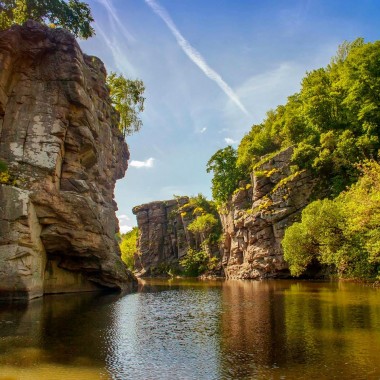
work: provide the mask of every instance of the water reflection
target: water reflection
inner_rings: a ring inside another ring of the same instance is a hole
[[[380,373],[380,306],[379,291],[351,284],[336,284],[277,281],[257,283],[237,282],[226,282],[223,287],[223,308],[221,337],[223,378],[240,379],[256,379],[281,378],[298,379],[330,378],[380,379]]]
[[[380,379],[380,290],[348,283],[320,283],[281,281],[254,282],[246,281],[234,281],[218,282],[149,280],[141,284],[139,292],[123,296],[98,294],[70,295],[57,295],[32,301],[29,305],[22,304],[0,305],[0,379],[109,379],[266,379]]]
[[[104,367],[105,355],[105,340],[102,332],[105,326],[113,325],[112,315],[106,311],[115,301],[118,297],[113,295],[95,294],[91,293],[79,295],[55,295],[31,301],[29,305],[18,303],[5,305],[0,303],[0,378],[15,379],[41,379],[41,375],[49,379],[63,379],[73,375],[77,379],[99,379],[109,378],[109,374]]]

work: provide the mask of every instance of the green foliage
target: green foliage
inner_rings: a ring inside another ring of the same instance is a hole
[[[359,167],[362,174],[358,181],[347,190],[333,200],[326,199],[316,201],[308,205],[302,212],[302,219],[300,223],[295,223],[286,230],[282,245],[284,249],[284,257],[289,262],[291,273],[295,275],[301,275],[313,260],[329,265],[336,270],[340,276],[367,278],[379,275],[380,264],[380,165],[375,161],[367,161]]]
[[[193,277],[197,277],[208,269],[210,259],[209,256],[205,250],[196,250],[189,248],[186,255],[179,261],[184,270],[183,273],[187,276]]]
[[[18,187],[21,181],[11,173],[6,163],[0,160],[0,184],[4,184]]]
[[[187,227],[190,232],[201,237],[201,241],[212,244],[218,241],[222,231],[221,223],[219,217],[217,207],[215,203],[207,200],[203,194],[199,193],[197,196],[189,198],[189,202],[181,206],[177,211],[182,217],[186,217],[190,215],[195,218]]]
[[[121,257],[125,264],[127,265],[128,269],[133,270],[134,268],[134,255],[136,252],[136,246],[138,235],[138,228],[134,227],[131,231],[121,235],[121,241],[120,243]]]
[[[199,216],[191,222],[188,226],[188,230],[195,234],[199,234],[205,236],[203,237],[209,236],[214,232],[219,229],[219,221],[214,215],[207,213]]]
[[[0,0],[0,29],[6,29],[15,24],[22,24],[30,19],[46,24],[52,27],[61,27],[70,31],[77,37],[86,39],[94,35],[95,32],[91,25],[94,20],[91,14],[91,10],[87,4],[78,0],[69,0],[68,2],[63,0]]]
[[[0,160],[0,173],[6,172],[8,171],[8,167],[6,163]]]
[[[110,95],[113,105],[120,115],[119,126],[120,131],[122,132],[124,137],[140,130],[142,125],[142,121],[137,115],[144,110],[144,103],[145,99],[142,95],[145,89],[143,82],[139,80],[126,79],[123,75],[118,75],[112,71],[107,78],[107,84],[110,89]]]
[[[4,162],[0,161],[0,183],[3,184],[8,184],[11,182],[11,178],[8,170],[8,166]]]
[[[306,74],[300,92],[289,97],[287,103],[268,113],[263,123],[253,126],[251,130],[242,140],[238,148],[237,166],[247,173],[259,165],[263,156],[268,156],[290,146],[294,146],[293,162],[301,169],[309,169],[324,182],[330,196],[335,196],[358,179],[357,163],[363,160],[376,157],[380,144],[379,134],[380,118],[380,41],[365,44],[362,38],[350,43],[346,42],[341,45],[336,56],[326,68],[317,69]]]
[[[238,186],[240,180],[244,179],[244,172],[237,165],[237,152],[230,146],[219,150],[211,157],[207,164],[207,172],[213,172],[212,187],[212,194],[215,201],[220,204],[226,202],[228,198]]]

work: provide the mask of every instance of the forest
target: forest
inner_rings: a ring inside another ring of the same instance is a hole
[[[380,90],[380,41],[366,44],[361,37],[352,42],[343,42],[327,67],[308,72],[302,80],[300,91],[288,97],[287,103],[267,112],[267,116],[262,123],[252,126],[251,130],[244,136],[236,150],[229,146],[216,152],[207,163],[207,171],[213,171],[212,190],[214,199],[222,206],[238,187],[241,180],[247,179],[252,172],[260,175],[257,169],[263,162],[288,147],[293,147],[292,168],[294,175],[304,170],[308,170],[319,183],[313,195],[314,200],[303,211],[301,220],[287,229],[282,245],[292,274],[297,276],[303,274],[310,265],[319,265],[332,276],[356,278],[376,278],[380,273],[380,168],[379,164]]]

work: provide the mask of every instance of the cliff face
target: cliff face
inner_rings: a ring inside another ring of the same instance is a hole
[[[187,229],[189,225],[195,218],[193,207],[189,205],[189,197],[182,197],[167,201],[158,201],[134,207],[133,212],[136,216],[139,230],[139,236],[135,261],[136,276],[144,276],[165,274],[169,268],[179,268],[179,260],[185,256],[189,248],[196,249],[200,249],[204,237],[195,235]],[[219,256],[219,251],[218,246],[209,245],[205,247],[210,256],[216,255]],[[186,209],[186,213],[180,211]]]
[[[113,198],[114,185],[117,179],[122,178],[127,168],[128,149],[117,127],[117,117],[111,105],[105,84],[106,72],[100,60],[84,55],[72,35],[66,31],[44,27],[34,22],[28,22],[24,27],[14,26],[9,30],[0,32],[0,160],[7,163],[11,177],[7,184],[0,184],[0,297],[36,297],[44,293],[93,290],[99,286],[121,289],[135,280],[121,261],[118,245],[114,237],[118,224],[115,214],[116,204]]]
[[[288,148],[265,162],[252,173],[252,184],[241,188],[234,194],[225,211],[221,215],[224,234],[224,250],[222,262],[227,278],[242,279],[258,279],[289,276],[288,266],[284,260],[281,244],[285,229],[298,219],[301,211],[309,202],[316,182],[306,170],[292,174],[290,168],[290,161],[292,153],[292,148]]]

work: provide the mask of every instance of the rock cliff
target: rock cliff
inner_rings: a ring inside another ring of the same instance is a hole
[[[188,230],[188,225],[197,217],[193,214],[196,206],[189,204],[189,197],[180,197],[176,199],[165,201],[158,201],[134,207],[133,212],[136,216],[139,230],[139,236],[137,248],[137,253],[135,257],[135,268],[137,276],[149,276],[166,274],[169,269],[179,269],[179,260],[185,256],[189,248],[199,250],[206,237],[194,234]],[[209,256],[219,256],[219,249],[217,245],[213,244],[208,244],[202,247],[208,251]]]
[[[268,159],[258,166],[252,174],[252,184],[244,184],[235,192],[226,208],[221,214],[224,236],[222,264],[227,278],[240,279],[258,279],[289,276],[288,265],[284,260],[281,244],[285,229],[298,219],[301,211],[310,201],[316,183],[309,172],[303,171],[292,173],[290,163],[293,149],[289,148]]]
[[[118,222],[115,215],[116,204],[113,198],[114,185],[117,179],[122,178],[126,170],[129,153],[122,136],[117,127],[117,116],[110,103],[109,94],[105,85],[106,73],[102,62],[97,58],[83,55],[73,35],[61,29],[51,29],[29,20],[24,26],[14,26],[9,30],[0,32],[0,160],[8,164],[10,177],[7,182],[0,185],[0,297],[34,297],[47,293],[92,290],[102,287],[120,289],[131,285],[135,280],[120,259],[120,252],[114,236],[118,229]]]

